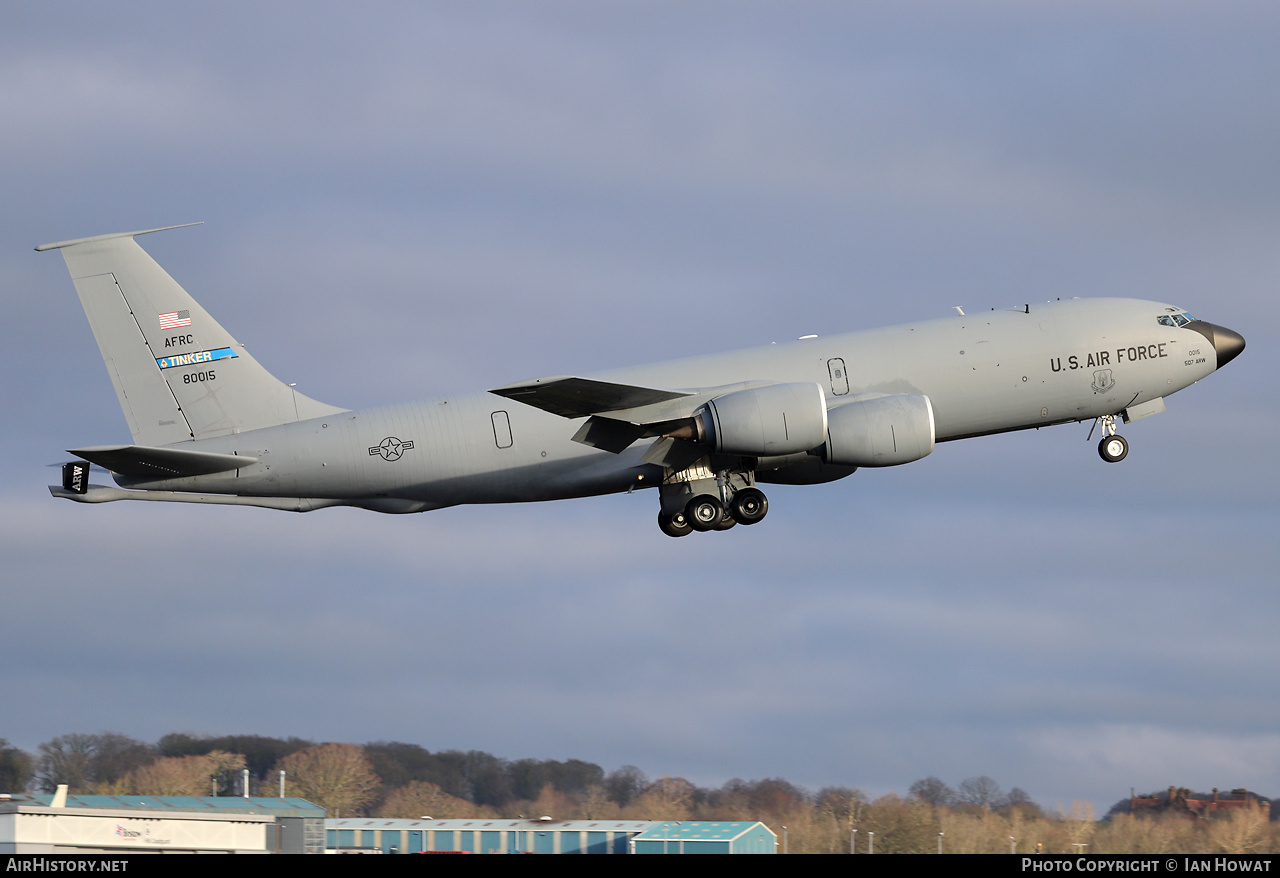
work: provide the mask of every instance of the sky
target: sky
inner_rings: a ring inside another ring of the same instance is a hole
[[[716,786],[736,776],[904,794],[915,779],[989,776],[1051,808],[1088,800],[1101,812],[1132,789],[1240,787],[1280,796],[1277,402],[1280,248],[1280,7],[1268,2],[827,2],[87,3],[11,0],[0,6],[0,451],[0,737],[29,750],[57,735],[111,730],[152,741],[167,733],[293,735],[320,741],[395,740],[514,758],[583,759]],[[130,441],[126,425],[61,258],[32,248],[48,241],[199,221],[139,242],[274,374],[320,401],[357,408],[697,354],[1072,296],[1128,296],[1172,303],[1245,335],[1249,348],[1226,368],[1167,400],[1168,412],[1123,428],[1132,450],[1119,466],[1101,462],[1086,423],[942,444],[925,460],[816,487],[771,487],[769,519],[757,526],[672,541],[657,530],[655,493],[390,516],[344,508],[305,513],[161,503],[73,504],[48,496],[68,448]]]

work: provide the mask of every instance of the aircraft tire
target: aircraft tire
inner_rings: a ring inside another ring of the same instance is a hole
[[[1116,463],[1124,459],[1127,455],[1129,448],[1128,441],[1118,435],[1102,438],[1098,448],[1100,458],[1109,463]]]
[[[753,488],[745,488],[736,493],[731,503],[730,510],[732,516],[738,523],[749,525],[757,523],[765,517],[768,511],[768,501],[766,495],[760,490]]]
[[[705,532],[715,529],[723,517],[724,513],[724,506],[717,497],[707,494],[695,496],[686,506],[684,515],[694,530]]]
[[[738,524],[737,520],[733,517],[728,509],[725,509],[720,520],[713,529],[717,531],[723,531],[728,530],[734,527]]]
[[[671,537],[680,537],[688,535],[693,529],[687,516],[683,513],[679,513],[673,516],[669,516],[664,513],[659,513],[658,524],[663,533]]]

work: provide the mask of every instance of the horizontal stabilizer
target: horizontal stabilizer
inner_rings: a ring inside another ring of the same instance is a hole
[[[189,493],[161,490],[127,490],[101,485],[87,485],[85,491],[81,492],[57,486],[48,486],[52,496],[81,503],[95,504],[120,501],[172,502],[217,505],[249,506],[296,512],[307,512],[322,508],[338,506],[353,506],[391,514],[410,514],[444,507],[426,501],[387,497],[373,497],[348,500],[329,498],[239,496],[235,495]]]
[[[75,239],[35,246],[35,251],[48,251],[82,244],[99,242],[117,238],[132,238],[140,235],[203,224],[202,222],[197,222],[122,233],[114,233]]]
[[[570,376],[555,376],[506,386],[491,390],[493,394],[526,404],[566,418],[578,418],[601,413],[632,409],[689,396],[687,392],[612,383]]]
[[[256,463],[258,459],[254,457],[203,452],[169,447],[153,447],[130,445],[112,445],[68,450],[73,454],[115,473],[134,478],[173,478],[204,475],[242,468]]]
[[[344,500],[316,498],[266,497],[187,493],[153,490],[127,490],[101,485],[87,485],[87,491],[82,494],[56,486],[48,486],[52,497],[72,500],[81,503],[95,504],[127,500],[140,501],[192,503],[200,504],[250,506],[289,511],[304,512],[327,507],[356,504]],[[421,511],[417,509],[398,509],[393,511]],[[398,501],[407,504],[413,501]]]

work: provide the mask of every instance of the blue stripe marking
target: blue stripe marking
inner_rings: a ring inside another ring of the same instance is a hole
[[[157,358],[156,362],[160,369],[167,369],[172,367],[194,365],[211,362],[227,358],[235,358],[239,356],[229,347],[161,358]]]

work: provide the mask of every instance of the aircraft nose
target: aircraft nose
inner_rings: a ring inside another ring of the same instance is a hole
[[[1213,346],[1217,355],[1217,368],[1221,368],[1240,354],[1244,349],[1246,345],[1244,338],[1238,333],[1227,328],[1203,321],[1198,320],[1187,324],[1187,328],[1195,330],[1205,336]]]

